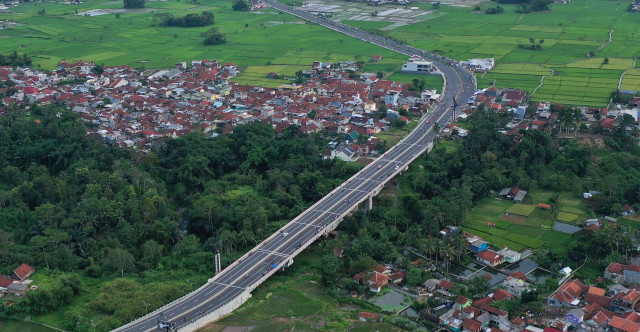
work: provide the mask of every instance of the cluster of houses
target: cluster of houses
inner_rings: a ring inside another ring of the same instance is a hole
[[[234,63],[219,63],[215,60],[197,60],[189,65],[183,61],[174,68],[143,73],[129,66],[108,66],[97,72],[93,62],[85,61],[73,63],[61,62],[56,70],[48,73],[25,68],[0,67],[0,80],[13,80],[18,91],[0,101],[0,112],[9,105],[22,102],[46,104],[61,103],[80,115],[88,125],[87,134],[101,136],[106,143],[136,148],[144,152],[155,145],[162,144],[167,137],[180,137],[194,130],[201,130],[208,135],[229,134],[236,125],[257,121],[271,124],[277,133],[292,125],[297,125],[305,133],[325,131],[342,134],[348,142],[336,142],[326,157],[339,157],[352,161],[363,155],[376,155],[376,141],[368,142],[362,136],[369,138],[382,131],[388,130],[394,121],[410,122],[411,115],[418,116],[426,112],[440,96],[434,91],[415,92],[408,88],[412,85],[380,79],[373,73],[354,74],[347,70],[354,61],[334,64],[315,61],[311,69],[303,71],[304,84],[284,84],[277,88],[267,88],[239,85],[230,80],[241,71]],[[388,109],[385,116],[379,116],[378,111],[384,105]],[[0,92],[7,92],[8,88],[0,88]]]
[[[513,137],[516,142],[523,136],[521,131],[534,130],[541,130],[550,132],[558,122],[558,113],[553,111],[561,109],[565,106],[558,103],[545,103],[537,102],[530,105],[527,102],[527,93],[516,89],[506,88],[501,90],[493,86],[477,92],[468,102],[469,108],[459,113],[459,118],[466,118],[477,107],[482,104],[487,108],[500,113],[510,113],[514,115],[513,119],[506,125],[502,133]],[[599,124],[603,131],[612,131],[618,123],[614,120],[628,113],[636,120],[640,119],[640,97],[634,97],[630,103],[632,107],[617,105],[611,109],[603,108],[579,107],[581,114],[581,121],[589,127],[594,124]],[[532,109],[533,113],[527,113],[527,109]],[[633,128],[624,128],[629,131]]]
[[[487,241],[476,235],[466,232],[462,232],[466,240],[470,251],[476,254],[476,260],[483,264],[491,267],[495,267],[503,263],[514,263],[520,261],[522,257],[521,253],[510,249],[506,246],[499,250],[491,250]],[[460,231],[457,226],[447,226],[439,232],[442,236],[446,236],[456,234]],[[494,226],[493,223],[489,223],[488,227]]]
[[[391,267],[378,264],[376,269],[372,271],[366,271],[356,274],[353,278],[359,285],[363,285],[368,288],[371,292],[378,293],[386,286],[389,284],[399,284],[403,282],[407,275],[405,270],[393,270]]]
[[[35,272],[35,268],[32,267],[26,264],[22,264],[16,268],[11,275],[3,276],[5,275],[0,275],[0,297],[7,295],[24,296],[29,289],[34,289],[37,287],[35,286],[28,287],[31,282],[28,278]]]
[[[565,309],[564,316],[556,318],[550,325],[561,331],[575,330],[592,331],[639,332],[640,330],[640,270],[640,266],[634,265],[625,265],[613,262],[605,269],[603,277],[613,283],[605,289],[593,286],[587,286],[578,279],[568,280],[547,298],[547,305],[553,307],[561,307]]]

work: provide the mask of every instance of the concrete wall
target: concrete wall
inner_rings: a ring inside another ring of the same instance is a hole
[[[178,328],[177,332],[188,332],[195,331],[230,314],[239,307],[251,297],[250,291],[246,291],[240,295],[241,296],[236,297],[229,302],[222,306],[214,310],[213,310],[196,320],[194,320],[185,325]]]

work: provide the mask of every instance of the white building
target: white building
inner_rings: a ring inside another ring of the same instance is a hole
[[[427,74],[431,73],[433,66],[432,62],[420,59],[412,58],[402,67],[402,72],[414,73]]]
[[[471,69],[475,71],[485,72],[491,70],[495,65],[495,63],[494,58],[487,58],[485,59],[468,59],[468,61],[462,62],[462,64],[467,66]]]

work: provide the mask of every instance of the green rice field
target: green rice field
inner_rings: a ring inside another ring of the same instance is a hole
[[[491,198],[487,198],[478,203],[469,213],[467,219],[461,226],[463,230],[482,237],[497,249],[506,246],[514,250],[520,251],[526,248],[534,248],[546,247],[552,249],[561,248],[563,243],[570,238],[568,234],[552,230],[555,220],[578,224],[586,219],[586,208],[580,199],[566,193],[560,194],[558,206],[560,212],[554,217],[554,212],[537,209],[537,203],[549,203],[554,193],[534,190],[529,192],[524,200],[531,204],[514,203],[510,201]],[[489,227],[489,223],[493,223],[493,227]]]
[[[196,59],[217,59],[223,62],[234,62],[240,66],[266,66],[270,64],[310,68],[313,61],[335,62],[354,59],[358,56],[368,60],[371,55],[378,54],[383,56],[382,64],[390,64],[395,71],[407,58],[396,53],[302,21],[297,18],[268,9],[261,12],[236,12],[231,10],[232,0],[203,0],[195,4],[190,2],[166,1],[147,2],[145,9],[129,10],[120,14],[118,19],[114,13],[96,16],[82,16],[83,12],[94,9],[122,9],[122,1],[96,0],[75,5],[65,4],[61,2],[35,2],[21,5],[15,8],[16,14],[0,14],[0,20],[10,20],[24,25],[0,30],[0,53],[8,53],[16,50],[20,53],[26,53],[33,57],[35,66],[52,70],[59,61],[91,60],[108,65],[127,65],[138,68],[171,68],[176,62],[189,61]],[[215,46],[203,46],[200,33],[212,27],[191,28],[173,27],[165,28],[153,24],[153,13],[170,12],[177,16],[206,10],[211,11],[215,14],[215,24],[227,37],[227,44]],[[248,84],[257,76],[253,76],[260,68],[237,80]],[[47,12],[44,16],[36,15],[42,8]],[[75,15],[76,9],[81,15]]]
[[[610,93],[617,88],[620,77],[625,70],[634,66],[632,58],[640,56],[640,38],[637,14],[626,12],[628,2],[618,1],[585,0],[553,5],[551,12],[521,14],[515,13],[515,6],[502,4],[505,13],[498,15],[486,15],[467,8],[444,6],[439,10],[443,14],[428,20],[398,28],[388,33],[392,36],[416,46],[439,52],[456,59],[493,57],[496,62],[495,68],[478,79],[480,88],[495,85],[500,88],[518,88],[532,93],[540,84],[543,77],[543,83],[532,96],[532,101],[554,101],[565,104],[601,107],[609,103]],[[635,69],[625,75],[621,88],[628,90],[640,90],[640,77]],[[529,45],[529,39],[544,40],[541,51],[518,47],[518,44]],[[607,42],[611,28],[614,30],[611,43],[597,51],[600,46]],[[586,55],[594,51],[591,59]],[[603,64],[605,58],[609,59],[608,64]],[[483,8],[493,4],[485,3]]]

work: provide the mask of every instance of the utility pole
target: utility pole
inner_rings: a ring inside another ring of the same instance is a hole
[[[459,106],[455,98],[455,96],[452,97],[453,102],[452,117],[452,122],[455,121],[456,109]]]

